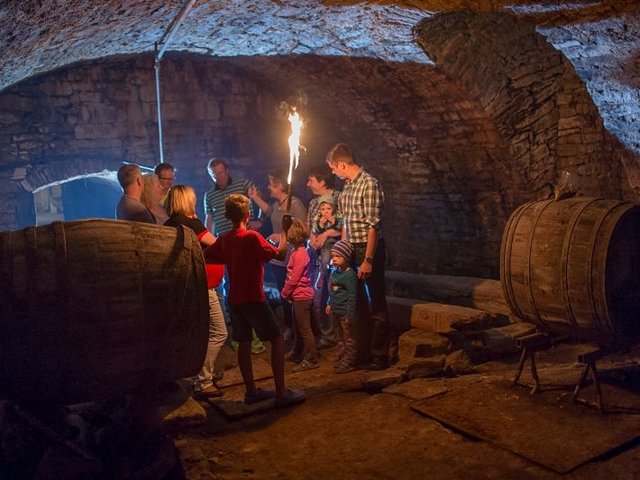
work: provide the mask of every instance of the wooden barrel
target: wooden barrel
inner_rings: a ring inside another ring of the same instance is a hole
[[[15,399],[53,402],[66,404],[97,400],[119,394],[143,391],[151,392],[162,383],[196,374],[202,366],[208,339],[208,299],[203,254],[197,239],[190,229],[163,227],[135,222],[96,219],[70,222],[0,233],[0,391]]]
[[[531,202],[517,208],[509,219],[502,238],[500,266],[503,291],[513,313],[522,319],[535,324],[543,331],[549,331],[597,342],[604,346],[616,347],[629,345],[637,341],[640,331],[639,313],[640,295],[640,208],[630,203],[607,199],[579,197],[555,201],[551,200]]]

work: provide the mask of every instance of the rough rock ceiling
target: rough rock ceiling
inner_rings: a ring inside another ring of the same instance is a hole
[[[440,1],[436,0],[410,1],[251,0],[214,1],[198,0],[171,42],[170,50],[188,51],[223,57],[289,55],[358,56],[393,62],[431,63],[413,40],[412,28],[421,20],[436,13],[464,8],[478,10],[506,10],[537,24],[540,32],[570,59],[589,89],[604,118],[606,126],[628,146],[640,154],[640,131],[638,121],[640,110],[640,4],[635,0],[576,1],[557,3],[525,1],[471,0]],[[77,62],[110,56],[151,51],[184,2],[177,0],[106,0],[102,2],[87,0],[5,0],[0,10],[0,90],[31,76]]]

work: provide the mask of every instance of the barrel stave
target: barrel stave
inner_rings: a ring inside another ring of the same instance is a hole
[[[0,262],[9,280],[9,293],[0,297],[10,313],[0,321],[0,382],[9,394],[18,398],[68,403],[100,399],[107,396],[154,388],[160,384],[197,373],[204,358],[208,334],[208,305],[203,255],[196,237],[191,231],[129,222],[102,220],[86,220],[11,232],[11,249],[7,248],[4,233]]]

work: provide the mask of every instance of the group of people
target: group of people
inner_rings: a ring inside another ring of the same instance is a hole
[[[276,406],[290,405],[304,401],[304,392],[285,388],[284,360],[295,362],[294,371],[299,372],[319,368],[318,350],[339,345],[334,367],[336,373],[345,373],[356,369],[381,370],[397,359],[390,352],[390,333],[384,282],[385,245],[380,226],[385,196],[379,181],[360,167],[347,144],[339,143],[328,152],[325,164],[310,171],[307,184],[314,196],[307,209],[298,197],[290,197],[285,178],[277,173],[269,174],[268,189],[272,202],[265,201],[251,181],[231,178],[225,159],[216,158],[209,160],[208,171],[216,185],[205,196],[205,224],[196,217],[196,195],[191,187],[173,184],[175,169],[167,163],[158,165],[154,173],[143,176],[138,165],[124,164],[117,173],[124,193],[116,209],[116,218],[175,226],[182,225],[192,229],[201,243],[206,261],[210,311],[209,342],[205,362],[194,385],[197,394],[206,398],[222,395],[214,381],[216,359],[227,337],[227,332],[222,305],[228,305],[233,341],[237,342],[238,362],[245,386],[245,403],[250,404],[275,397]],[[265,390],[255,387],[251,360],[252,342],[269,341],[275,390]],[[264,287],[264,267],[269,262],[282,300],[283,324],[279,323],[266,298]],[[253,214],[253,203],[271,220],[272,232],[267,235],[262,221]],[[342,192],[336,190],[335,177],[345,180]],[[291,351],[285,352],[287,340],[292,340]],[[226,280],[228,289],[219,289]]]

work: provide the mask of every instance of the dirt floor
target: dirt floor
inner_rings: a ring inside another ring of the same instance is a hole
[[[528,389],[521,387],[509,390],[508,381],[513,375],[516,359],[480,366],[477,373],[449,379],[415,379],[406,383],[386,385],[393,382],[391,373],[373,378],[364,372],[335,375],[331,368],[333,350],[324,351],[320,370],[293,374],[289,363],[287,379],[290,386],[305,389],[309,398],[303,405],[277,410],[269,408],[252,413],[239,411],[243,418],[230,418],[219,405],[241,405],[242,386],[228,386],[222,403],[206,404],[207,419],[204,426],[175,434],[175,439],[185,477],[191,479],[450,479],[640,479],[640,446],[635,434],[635,422],[640,422],[639,410],[629,409],[621,424],[634,434],[624,444],[567,472],[562,474],[513,452],[496,442],[447,427],[411,408],[427,398],[439,398],[442,405],[453,390],[473,402],[482,385],[493,385],[513,401],[515,395],[523,398],[523,408],[527,408]],[[565,388],[549,388],[550,392],[534,399],[551,399],[560,417],[549,426],[541,419],[539,424],[511,427],[513,431],[498,431],[504,441],[517,440],[520,433],[540,432],[538,446],[545,447],[545,442],[559,442],[557,450],[570,446],[577,440],[571,431],[554,432],[554,428],[563,428],[563,414],[570,410],[594,419],[600,425],[616,425],[621,417],[604,416],[585,406],[567,404],[573,379],[583,366],[575,362],[575,355],[560,348],[540,355],[538,363],[542,382],[566,383]],[[585,423],[576,433],[587,446],[597,446],[601,432]],[[634,386],[622,394],[627,404],[640,406],[640,396],[634,380],[627,376],[622,383]],[[501,401],[497,395],[493,406],[491,396],[477,401],[489,403],[489,412],[501,413]],[[606,400],[619,401],[605,381],[603,388]],[[224,357],[228,367],[233,367],[233,352],[228,350]],[[262,364],[269,359],[266,353],[254,356],[256,363]],[[633,367],[637,361],[627,356],[620,361]],[[455,412],[457,399],[452,395],[450,407]],[[462,401],[458,406],[463,415],[468,410]],[[269,388],[272,380],[266,379],[259,383]],[[518,411],[513,411],[506,418],[518,418]],[[471,428],[478,427],[471,418]],[[225,377],[234,374],[231,368]]]

